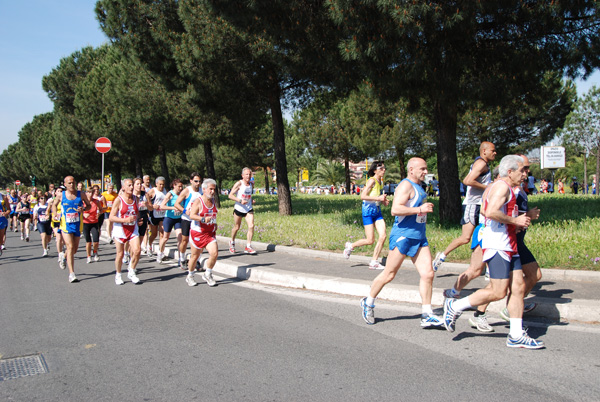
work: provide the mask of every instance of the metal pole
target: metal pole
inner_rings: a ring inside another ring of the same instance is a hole
[[[101,182],[101,193],[104,192],[105,188],[104,190],[104,153],[102,153],[102,165]]]

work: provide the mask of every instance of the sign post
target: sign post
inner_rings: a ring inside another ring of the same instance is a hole
[[[104,137],[101,137],[96,140],[95,145],[96,150],[102,154],[102,172],[101,176],[103,179],[104,175],[104,154],[108,152],[111,148],[111,142],[108,138]],[[101,187],[102,185],[101,192],[105,191],[104,190],[104,182],[102,179],[102,182]]]
[[[552,189],[554,189],[554,185],[555,173],[556,169],[561,168],[565,168],[565,148],[558,146],[542,146],[540,154],[541,156],[540,165],[541,169],[550,169],[552,174]]]

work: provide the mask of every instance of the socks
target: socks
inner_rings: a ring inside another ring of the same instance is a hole
[[[509,334],[512,338],[517,339],[521,337],[523,333],[522,322],[522,318],[510,318],[509,322],[510,324],[510,329]]]
[[[367,297],[366,302],[366,304],[370,306],[374,306],[375,304],[375,298]]]
[[[463,311],[472,307],[467,297],[459,299],[458,299],[454,302],[453,309],[458,312],[459,311]]]
[[[422,314],[427,315],[433,315],[433,311],[431,305],[432,304],[427,304],[429,305],[422,305]]]
[[[460,295],[460,291],[458,291],[453,287],[450,291],[451,296],[455,298]]]

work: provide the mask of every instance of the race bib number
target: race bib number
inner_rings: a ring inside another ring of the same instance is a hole
[[[74,212],[70,213],[65,213],[65,222],[68,223],[78,223],[80,220],[79,213],[77,212]]]
[[[110,208],[112,207],[113,203],[113,201],[107,201],[107,207]]]
[[[426,223],[427,219],[427,214],[425,213],[418,213],[416,217],[416,222],[422,224]]]
[[[200,222],[207,225],[212,225],[216,224],[217,220],[216,214],[207,214],[203,216],[202,215]]]

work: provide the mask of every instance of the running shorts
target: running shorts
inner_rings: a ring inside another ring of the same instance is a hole
[[[233,214],[234,214],[238,216],[243,218],[246,217],[247,214],[252,214],[254,213],[253,209],[252,209],[246,213],[239,211],[235,209],[233,210]]]
[[[486,260],[489,269],[490,279],[509,279],[511,271],[522,270],[521,261],[519,255],[513,255],[511,259],[510,257],[506,252],[497,250],[490,259]],[[493,250],[486,250],[486,254]]]
[[[37,225],[38,232],[41,234],[41,233],[45,233],[47,235],[51,235],[52,233],[52,229],[50,221],[47,221],[43,222],[38,222]]]
[[[463,213],[463,217],[461,219],[461,225],[464,225],[468,223],[472,224],[473,226],[477,226],[479,223],[480,205],[476,204],[468,204],[462,206]]]
[[[163,229],[165,233],[169,233],[174,229],[181,229],[181,218],[174,219],[169,217],[165,217],[163,221]]]
[[[399,236],[390,234],[389,245],[389,249],[392,250],[398,247],[398,251],[402,254],[410,257],[414,257],[418,252],[420,248],[428,246],[428,242],[426,238],[420,239],[415,239],[407,238],[403,236]]]
[[[205,233],[203,232],[198,232],[193,229],[190,233],[190,237],[192,241],[192,245],[198,249],[203,249],[212,242],[216,242],[216,232]]]
[[[363,225],[365,226],[373,224],[377,221],[383,219],[380,207],[371,205],[367,206],[363,205],[362,208],[362,215]]]

